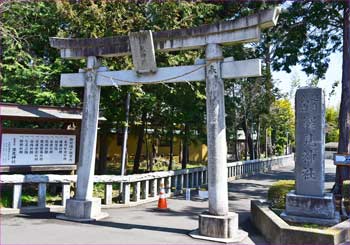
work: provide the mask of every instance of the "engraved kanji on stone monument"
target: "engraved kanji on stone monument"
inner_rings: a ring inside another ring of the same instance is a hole
[[[297,90],[295,99],[296,107],[296,161],[295,165],[296,181],[296,194],[305,195],[322,196],[324,191],[324,155],[325,133],[325,121],[324,114],[325,108],[324,95],[321,88],[305,88]]]
[[[311,223],[323,225],[332,225],[337,224],[340,220],[339,213],[335,209],[333,194],[324,192],[325,170],[324,154],[325,140],[325,108],[324,95],[321,88],[314,88],[308,87],[297,90],[295,99],[296,119],[296,156],[295,167],[296,189],[289,192],[286,197],[286,209],[280,216],[287,221],[301,223]]]

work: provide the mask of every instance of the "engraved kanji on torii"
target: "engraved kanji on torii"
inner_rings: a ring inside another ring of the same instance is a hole
[[[227,154],[223,79],[252,77],[261,76],[261,61],[257,59],[235,61],[231,58],[223,58],[221,45],[231,45],[241,43],[257,42],[260,38],[261,29],[275,26],[281,9],[275,8],[237,19],[186,29],[173,30],[158,32],[143,31],[126,36],[91,39],[50,38],[51,46],[60,49],[62,58],[69,59],[76,59],[87,58],[87,68],[78,73],[61,75],[61,87],[84,87],[84,101],[80,156],[78,169],[77,190],[75,199],[67,202],[66,216],[74,218],[82,216],[86,219],[97,218],[98,214],[91,212],[99,208],[86,208],[98,203],[92,200],[92,180],[94,167],[97,130],[97,121],[101,86],[111,86],[162,83],[201,81],[206,81],[207,117],[208,165],[209,213],[200,217],[201,236],[228,238],[230,242],[244,237],[245,233],[238,230],[238,219],[237,214],[228,212],[227,168]],[[205,48],[205,59],[197,61],[195,65],[157,68],[154,50],[166,52],[181,50],[198,49]],[[99,67],[98,57],[113,57],[132,54],[134,70],[110,71],[106,68]],[[215,222],[225,222],[219,228],[212,226],[211,219]],[[225,218],[215,218],[219,216]]]

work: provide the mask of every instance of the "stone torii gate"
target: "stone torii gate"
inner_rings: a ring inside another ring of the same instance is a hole
[[[65,59],[87,59],[87,68],[75,74],[61,74],[61,87],[84,87],[83,119],[81,132],[80,157],[78,167],[77,189],[74,199],[67,200],[65,215],[60,218],[79,221],[92,220],[103,218],[106,214],[101,213],[101,200],[92,197],[97,131],[97,122],[99,111],[100,90],[101,86],[107,86],[145,84],[202,81],[206,80],[206,88],[208,164],[209,211],[199,215],[199,230],[191,235],[196,238],[227,242],[241,242],[248,234],[238,229],[238,213],[229,212],[228,203],[227,166],[227,154],[223,79],[261,76],[261,63],[259,59],[235,61],[231,58],[223,58],[221,45],[230,45],[239,43],[258,42],[260,35],[260,30],[276,25],[279,13],[279,7],[235,20],[221,22],[192,28],[157,32],[143,31],[136,33],[131,33],[127,36],[111,37],[95,39],[80,39],[50,38],[51,46],[60,49],[61,57]],[[205,48],[205,59],[194,65],[188,66],[157,68],[154,50],[170,51],[194,49]],[[100,67],[98,57],[113,57],[132,54],[135,69],[123,71],[110,71],[106,68]]]

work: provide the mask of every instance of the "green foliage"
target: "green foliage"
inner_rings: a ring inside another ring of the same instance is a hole
[[[343,181],[342,194],[342,196],[345,200],[350,201],[350,180],[345,180],[347,181]]]
[[[281,13],[279,19],[278,24],[272,35],[272,42],[275,48],[274,52],[273,67],[274,70],[283,70],[291,73],[291,67],[298,64],[302,66],[304,72],[317,78],[323,78],[328,68],[330,59],[329,58],[330,54],[336,51],[342,51],[342,36],[343,18],[341,12],[344,6],[341,1],[323,2],[325,1],[294,1],[285,4],[286,10]]]
[[[274,208],[281,209],[285,209],[286,196],[288,192],[289,192],[295,188],[295,181],[293,180],[279,180],[270,187],[268,191],[268,199],[271,203],[271,206]]]
[[[339,113],[337,109],[333,107],[330,107],[326,108],[326,116],[325,114],[327,127],[326,134],[326,142],[337,142],[339,138],[338,118],[338,115]]]
[[[271,109],[271,116],[272,142],[275,147],[276,154],[280,155],[284,154],[284,148],[288,142],[291,143],[294,141],[295,122],[294,113],[290,101],[285,99],[281,99],[274,102]]]
[[[12,191],[10,189],[6,188],[2,188],[0,194],[0,207],[9,207],[7,208],[11,207],[12,203]]]
[[[3,27],[5,30],[2,41],[3,49],[3,62],[1,63],[2,89],[1,101],[24,104],[49,105],[77,105],[79,101],[77,93],[64,89],[59,89],[59,76],[64,70],[69,71],[70,62],[61,61],[58,56],[57,52],[49,46],[48,38],[56,35],[61,22],[55,3],[51,2],[19,2],[19,3],[8,1],[8,10],[3,13]]]
[[[94,183],[93,190],[93,196],[96,197],[104,199],[102,198],[104,198],[105,184],[103,183],[96,183],[95,185]]]
[[[64,0],[60,1],[33,1],[14,3],[9,3],[8,10],[4,12],[2,27],[6,31],[3,37],[2,88],[1,101],[35,105],[82,106],[83,93],[81,88],[59,88],[60,73],[76,72],[85,65],[85,60],[64,60],[59,57],[59,52],[49,46],[49,37],[104,37],[120,35],[126,35],[130,32],[144,30],[158,31],[192,27],[221,20],[236,18],[250,14],[273,5],[273,3],[255,2],[200,2],[178,1],[116,1],[98,0],[75,1]],[[130,121],[131,126],[150,125],[155,129],[154,137],[163,137],[170,140],[172,133],[178,134],[186,143],[206,140],[206,120],[205,116],[206,96],[204,82],[195,82],[190,84],[184,83],[179,84],[136,86],[125,86],[117,88],[102,87],[100,108],[107,120],[101,126],[101,131],[120,131],[125,124],[124,101],[127,93],[131,92]],[[250,46],[239,45],[224,48],[224,56],[232,56],[236,59],[243,59],[263,57],[266,63],[263,68],[264,77],[234,80],[225,82],[225,88],[228,94],[226,101],[228,118],[227,129],[229,138],[234,140],[236,131],[245,123],[249,132],[252,124],[256,132],[270,124],[270,106],[279,95],[271,78],[269,55],[271,39],[269,32],[263,32],[262,44]],[[156,58],[158,67],[194,64],[195,58],[203,58],[203,50],[157,53]],[[102,64],[112,70],[133,69],[132,61],[130,56],[103,59]],[[238,94],[231,92],[240,87]],[[186,126],[190,128],[189,132],[185,130]]]
[[[22,206],[33,206],[37,205],[38,198],[37,196],[37,192],[36,188],[33,188],[33,186],[24,186],[23,191],[21,197]],[[8,186],[4,187],[4,185],[1,189],[0,196],[0,207],[10,208],[12,206],[12,202],[13,194],[12,186]],[[48,205],[53,204],[57,205],[61,202],[62,198],[61,196],[55,193],[47,192],[46,197],[46,201]]]

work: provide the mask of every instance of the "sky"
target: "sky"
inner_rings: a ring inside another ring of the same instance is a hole
[[[326,98],[325,99],[326,105],[327,107],[331,106],[335,107],[339,107],[340,103],[341,93],[342,64],[342,53],[338,52],[330,55],[330,62],[329,67],[324,80],[320,80],[318,87],[324,88]],[[273,72],[273,78],[276,82],[276,86],[284,93],[288,93],[291,88],[291,82],[295,76],[299,77],[302,83],[302,86],[306,86],[306,82],[309,78],[302,70],[301,65],[293,66],[291,73],[287,73],[283,71],[277,72]],[[335,81],[339,81],[339,84],[335,91],[335,95],[330,97],[329,94],[332,89],[332,85]],[[293,100],[291,104],[294,104]]]

